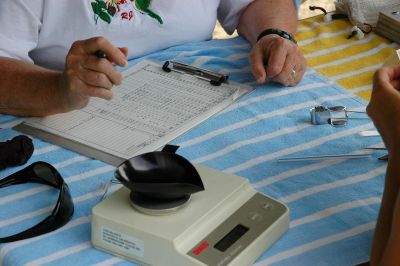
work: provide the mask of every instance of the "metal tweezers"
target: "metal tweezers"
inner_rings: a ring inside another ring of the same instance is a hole
[[[312,156],[294,157],[280,158],[279,157],[278,162],[289,162],[300,161],[319,160],[329,160],[348,159],[357,159],[366,158],[370,157],[370,154],[340,154],[338,155],[326,155]]]
[[[368,147],[363,149],[372,150],[387,150],[387,148],[385,147]],[[379,160],[387,161],[388,159],[388,154],[387,154],[385,155],[384,155],[380,157],[378,157],[378,161]]]

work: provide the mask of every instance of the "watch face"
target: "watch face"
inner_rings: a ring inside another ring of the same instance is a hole
[[[263,37],[270,34],[275,34],[280,36],[281,37],[291,41],[297,44],[296,40],[295,39],[291,33],[278,29],[272,28],[264,31],[258,36],[257,41]]]
[[[284,33],[284,37],[283,35],[282,37],[287,39],[295,43],[297,43],[295,39],[292,34],[287,32],[282,32]]]
[[[289,40],[296,43],[295,39],[294,39],[293,35],[285,31],[279,30],[277,30],[277,34],[281,36],[281,37]]]

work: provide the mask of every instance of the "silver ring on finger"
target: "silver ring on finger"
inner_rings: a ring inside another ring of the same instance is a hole
[[[290,77],[294,80],[295,80],[297,75],[297,71],[294,69],[293,69],[290,74]]]

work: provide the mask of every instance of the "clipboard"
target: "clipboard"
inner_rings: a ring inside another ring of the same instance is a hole
[[[67,113],[54,115],[42,118],[29,118],[13,129],[113,165],[118,165],[125,160],[142,153],[158,150],[171,141],[221,111],[240,98],[255,90],[249,86],[228,81],[228,76],[223,74],[172,61],[168,61],[162,64],[153,61],[145,60],[122,72],[124,79],[122,84],[113,88],[114,98],[110,101],[96,98],[92,98],[87,107]]]

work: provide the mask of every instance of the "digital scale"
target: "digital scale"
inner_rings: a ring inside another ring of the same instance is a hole
[[[120,257],[145,265],[172,265],[177,266],[200,265],[250,265],[288,229],[289,223],[289,210],[285,205],[263,194],[256,191],[246,179],[197,165],[192,168],[201,178],[200,182],[204,189],[192,195],[186,200],[174,206],[163,206],[157,210],[137,202],[129,188],[123,187],[117,191],[93,208],[92,231],[92,242],[95,247]],[[132,164],[123,171],[132,171]],[[148,187],[143,186],[141,191],[148,191]],[[141,167],[144,160],[137,160]],[[128,178],[125,172],[121,178]],[[171,191],[162,186],[163,191]],[[137,181],[135,187],[141,187]],[[188,189],[183,186],[179,186],[178,190],[183,188]],[[137,173],[143,173],[136,169]]]

